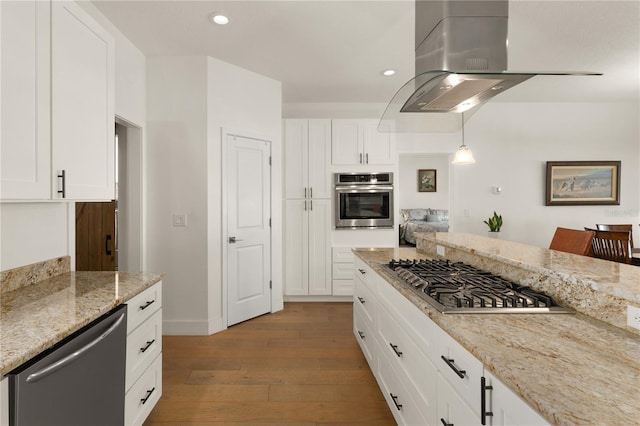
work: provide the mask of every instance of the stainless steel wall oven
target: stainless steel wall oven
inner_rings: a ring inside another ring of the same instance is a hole
[[[334,174],[335,194],[335,229],[363,228],[390,228],[394,226],[393,185],[393,173],[338,173]]]

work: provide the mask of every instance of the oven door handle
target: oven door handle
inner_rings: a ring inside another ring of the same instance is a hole
[[[394,189],[394,187],[390,185],[369,185],[365,186],[357,185],[347,185],[343,186],[336,186],[335,189],[336,192],[354,193],[369,192],[386,192],[390,191]]]

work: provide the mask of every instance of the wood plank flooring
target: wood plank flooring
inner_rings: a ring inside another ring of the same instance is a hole
[[[271,425],[396,425],[394,420],[352,332],[352,303],[286,303],[283,311],[258,317],[211,336],[163,336],[163,395],[143,426]]]

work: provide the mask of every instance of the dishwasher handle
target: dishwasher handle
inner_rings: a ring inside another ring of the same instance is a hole
[[[26,380],[27,383],[33,383],[43,378],[67,365],[80,357],[107,337],[125,320],[125,313],[122,313],[112,324],[108,329],[95,339],[83,347],[54,363],[49,365],[38,371],[29,375]]]

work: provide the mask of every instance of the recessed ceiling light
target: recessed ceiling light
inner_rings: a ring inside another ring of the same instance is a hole
[[[391,76],[395,74],[396,72],[396,71],[392,69],[388,69],[386,70],[385,70],[381,73],[385,76]]]
[[[209,17],[210,21],[216,24],[221,25],[225,25],[229,23],[229,18],[226,16],[220,13],[215,12],[209,15]]]

